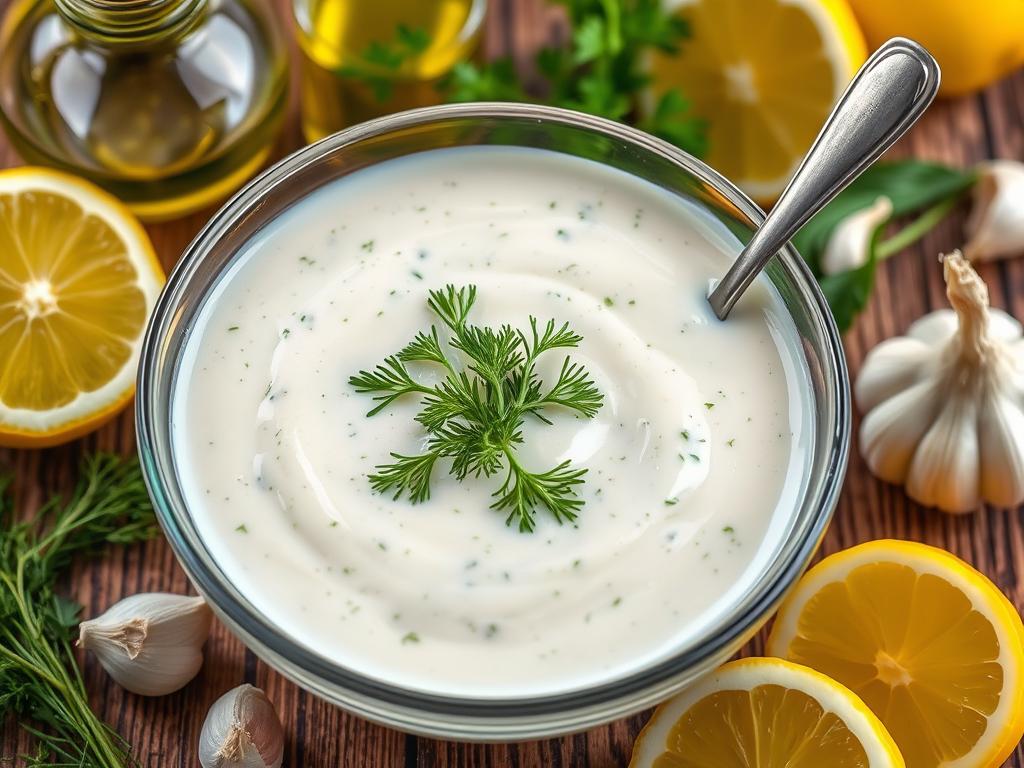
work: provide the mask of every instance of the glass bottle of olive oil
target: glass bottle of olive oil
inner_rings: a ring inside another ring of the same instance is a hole
[[[16,0],[0,27],[0,120],[25,161],[54,166],[91,179],[124,201],[137,215],[148,220],[168,219],[197,209],[229,194],[259,168],[269,153],[284,111],[287,87],[285,49],[278,21],[262,0]]]
[[[478,43],[486,10],[486,0],[292,0],[302,54],[301,87],[302,126],[306,138],[310,143],[351,124],[392,112],[438,103],[436,84],[456,63],[472,55]]]

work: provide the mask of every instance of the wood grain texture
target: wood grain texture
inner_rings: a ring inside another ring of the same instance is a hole
[[[627,764],[632,741],[645,719],[643,714],[565,739],[510,745],[461,745],[408,736],[361,720],[316,699],[278,676],[218,624],[211,635],[204,667],[197,679],[177,694],[155,700],[134,696],[114,685],[91,658],[82,659],[93,706],[134,746],[143,766],[166,768],[196,766],[196,739],[208,706],[224,691],[245,681],[264,688],[277,707],[289,735],[285,765],[295,768],[338,766],[377,768],[586,766],[609,768]],[[973,515],[954,517],[919,508],[898,489],[875,480],[854,451],[842,498],[820,554],[829,554],[859,542],[884,537],[922,541],[948,549],[987,573],[1021,610],[1024,606],[1024,518],[1021,510],[988,509]],[[991,157],[1024,158],[1024,73],[1018,73],[977,95],[936,104],[893,153],[966,165]],[[937,254],[961,244],[963,213],[961,209],[921,243],[881,265],[871,305],[845,339],[851,370],[856,372],[866,352],[880,340],[904,331],[913,320],[945,303]],[[68,589],[93,616],[121,597],[140,591],[187,591],[188,583],[163,539],[113,553],[101,562],[75,564]],[[68,489],[81,454],[96,449],[134,451],[134,435],[130,412],[95,433],[68,446],[43,451],[0,450],[0,471],[14,473],[18,509],[32,510],[52,492]],[[546,40],[564,38],[566,31],[558,16],[538,0],[492,0],[486,41],[488,54],[514,53],[527,68],[531,51]],[[983,266],[980,271],[990,287],[993,303],[1024,319],[1024,260]],[[167,268],[213,211],[204,211],[182,220],[148,228]],[[0,724],[0,764],[31,746],[12,720]],[[293,107],[276,155],[280,156],[301,145]],[[20,164],[14,150],[0,137],[0,168]],[[1024,768],[1024,750],[1019,746],[1006,765]],[[746,652],[759,653],[764,638],[757,637]],[[10,0],[0,0],[1,13]]]

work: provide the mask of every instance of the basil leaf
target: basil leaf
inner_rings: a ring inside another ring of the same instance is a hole
[[[841,332],[847,330],[869,299],[878,260],[875,253],[876,237],[872,244],[868,261],[861,267],[838,275],[826,276],[822,274],[820,260],[831,235],[840,222],[848,216],[873,204],[878,197],[883,195],[889,198],[893,206],[892,218],[908,215],[959,195],[975,181],[975,172],[917,160],[878,163],[871,167],[818,213],[797,233],[792,242],[818,279]]]
[[[873,245],[867,262],[859,268],[834,275],[819,277],[819,284],[833,314],[840,332],[845,332],[853,323],[856,317],[866,306],[873,288],[877,262]]]

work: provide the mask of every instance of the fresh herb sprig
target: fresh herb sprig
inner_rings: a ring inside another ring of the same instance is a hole
[[[647,63],[652,52],[675,53],[691,32],[686,22],[659,0],[553,0],[566,8],[570,31],[569,45],[542,48],[536,55],[536,68],[542,80],[538,87],[526,89],[510,59],[500,59],[481,66],[471,62],[458,63],[442,86],[442,92],[449,101],[526,100],[580,111],[619,121],[629,122],[698,156],[707,152],[705,122],[692,114],[686,96],[676,87],[648,96],[651,80]]]
[[[536,74],[528,88],[511,58],[505,56],[483,64],[461,60],[438,85],[442,99],[452,102],[491,101],[525,101],[572,109],[619,121],[629,122],[698,156],[706,153],[706,124],[691,113],[689,102],[678,88],[648,96],[651,79],[645,63],[652,52],[674,53],[689,35],[687,23],[658,0],[550,0],[565,7],[571,35],[567,45],[544,47],[536,54]],[[362,62],[342,69],[342,74],[364,82],[382,103],[391,99],[393,79],[411,61],[428,49],[431,41],[427,31],[399,25],[393,40],[373,42],[361,55]]]
[[[89,554],[108,544],[123,544],[150,538],[156,530],[149,501],[137,462],[108,455],[97,455],[83,461],[77,487],[67,502],[56,496],[26,520],[16,520],[7,478],[0,478],[0,717],[16,714],[39,745],[35,756],[25,756],[27,766],[83,766],[87,768],[121,768],[136,764],[123,740],[91,710],[70,641],[82,607],[56,593],[56,583],[77,555]]]
[[[415,504],[429,499],[432,474],[438,459],[450,459],[450,473],[460,481],[470,477],[489,477],[505,470],[504,481],[494,493],[493,509],[507,512],[506,523],[526,533],[535,530],[537,508],[545,508],[561,523],[573,521],[584,504],[577,492],[588,470],[571,466],[569,460],[539,474],[524,467],[515,449],[524,442],[522,427],[528,415],[550,424],[544,409],[561,406],[587,419],[596,415],[604,400],[585,368],[566,356],[554,384],[546,388],[536,370],[537,359],[548,351],[578,347],[582,338],[565,323],[559,327],[552,319],[542,327],[531,315],[528,334],[505,325],[497,329],[469,324],[468,317],[476,299],[476,286],[457,288],[450,284],[443,290],[429,291],[428,305],[449,332],[448,344],[470,362],[462,369],[447,355],[436,326],[420,333],[396,355],[389,356],[372,371],[361,370],[348,381],[359,393],[372,393],[378,404],[366,414],[370,418],[403,396],[420,395],[422,408],[415,418],[428,435],[425,453],[410,455],[392,452],[393,463],[378,465],[369,478],[372,489],[381,493],[393,492],[395,500],[405,495]],[[444,379],[433,387],[422,384],[408,371],[408,363],[429,363],[442,367]]]

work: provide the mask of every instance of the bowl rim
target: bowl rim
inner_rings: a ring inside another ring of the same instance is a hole
[[[595,133],[659,156],[717,192],[755,227],[766,215],[750,198],[713,169],[677,147],[632,127],[587,114],[552,107],[507,102],[478,102],[429,107],[393,114],[354,126],[293,152],[250,181],[213,215],[184,251],[171,272],[147,325],[137,379],[136,418],[137,446],[144,477],[158,519],[180,565],[226,626],[271,667],[311,692],[368,719],[412,733],[469,741],[521,740],[561,735],[595,726],[651,707],[726,660],[765,623],[808,565],[818,547],[837,503],[848,460],[851,429],[851,403],[848,372],[839,332],[826,302],[806,263],[789,243],[777,256],[808,309],[830,363],[824,375],[835,410],[826,465],[817,485],[804,490],[800,507],[813,503],[814,513],[788,533],[797,548],[769,582],[764,576],[751,588],[757,599],[718,633],[655,664],[613,680],[570,691],[519,698],[490,698],[443,695],[402,688],[338,665],[301,645],[269,622],[225,579],[221,579],[194,532],[188,530],[188,514],[172,471],[168,479],[156,437],[162,412],[153,394],[160,378],[162,351],[180,299],[196,267],[221,238],[242,218],[251,215],[268,193],[315,162],[350,145],[397,131],[457,120],[501,120],[551,123]],[[165,419],[170,416],[169,393]]]

